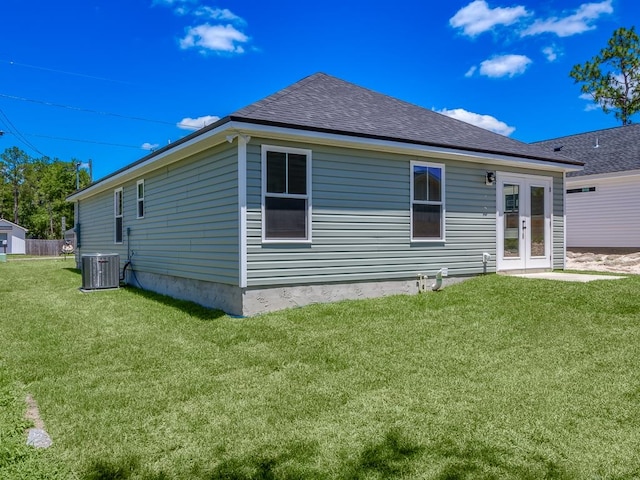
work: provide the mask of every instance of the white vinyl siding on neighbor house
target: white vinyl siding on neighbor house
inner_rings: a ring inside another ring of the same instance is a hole
[[[604,248],[619,247],[636,248],[640,247],[640,222],[637,221],[640,202],[640,175],[624,173],[620,174],[604,175],[599,177],[593,176],[568,177],[566,184],[567,189],[595,188],[595,191],[589,191],[567,194],[566,198],[567,216],[567,246],[581,248]]]

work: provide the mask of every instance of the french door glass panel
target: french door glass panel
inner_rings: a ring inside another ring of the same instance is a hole
[[[505,184],[503,188],[504,208],[504,246],[503,253],[504,257],[520,257],[520,252],[521,248],[520,243],[520,206],[519,194],[520,186],[512,184]]]
[[[530,222],[529,251],[531,257],[544,257],[546,252],[545,223],[545,188],[541,186],[530,186]]]
[[[552,179],[548,177],[540,177],[529,175],[500,174],[498,184],[498,201],[499,205],[498,232],[498,268],[502,270],[536,268],[551,268],[551,193]]]

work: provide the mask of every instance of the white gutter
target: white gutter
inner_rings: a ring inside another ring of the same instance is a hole
[[[389,152],[389,153],[410,154],[445,159],[459,160],[476,163],[495,163],[500,165],[562,172],[567,171],[580,171],[584,167],[559,162],[531,159],[511,155],[477,152],[458,149],[415,144],[407,142],[377,139],[348,135],[304,130],[286,127],[280,127],[240,122],[231,122],[235,128],[252,135],[300,142],[307,140],[317,144],[347,147]]]
[[[85,189],[70,195],[66,200],[74,201],[91,196],[154,170],[178,161],[196,153],[224,142],[228,134],[241,134],[250,136],[301,142],[309,141],[316,144],[380,151],[408,155],[414,155],[433,158],[457,160],[476,163],[493,163],[498,165],[561,172],[577,171],[582,170],[582,166],[566,164],[559,162],[531,159],[515,156],[469,151],[451,148],[422,145],[401,141],[374,139],[343,134],[319,132],[288,127],[282,127],[235,121],[228,121],[216,127],[175,146],[150,157],[146,160],[132,165],[111,176],[105,178]]]

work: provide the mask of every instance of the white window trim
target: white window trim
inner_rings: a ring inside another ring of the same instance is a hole
[[[144,202],[145,204],[145,184],[144,179],[137,181],[136,186],[136,219],[143,219],[144,217],[145,207]],[[140,205],[141,201],[143,205],[143,215],[141,216],[139,215],[140,209]],[[140,192],[140,185],[142,185],[143,193],[142,197],[139,196]]]
[[[123,188],[121,187],[114,190],[114,244],[122,244],[124,240],[124,195]],[[122,240],[118,242],[117,239],[117,228],[116,224],[117,222],[117,218],[122,218]],[[120,208],[121,212],[122,213],[118,214],[118,195],[120,198]]]
[[[311,177],[312,169],[312,151],[309,149],[305,149],[268,145],[261,145],[261,191],[262,243],[291,244],[305,244],[312,243],[312,181]],[[307,199],[307,206],[306,239],[293,238],[289,239],[284,238],[270,239],[266,237],[266,228],[265,199],[267,195],[267,182],[266,171],[267,165],[266,158],[269,151],[273,152],[298,154],[307,156],[306,173],[306,195],[294,194],[268,194],[269,197]]]
[[[445,187],[446,181],[445,166],[444,164],[416,161],[410,161],[410,204],[409,208],[410,226],[410,235],[412,243],[442,243],[446,241],[446,231],[445,227],[446,223],[446,202]],[[442,210],[440,231],[441,229],[441,238],[414,238],[413,233],[413,207],[414,203],[418,204],[433,205],[441,205]],[[437,202],[431,201],[414,201],[414,166],[424,167],[431,167],[441,169],[441,201]]]

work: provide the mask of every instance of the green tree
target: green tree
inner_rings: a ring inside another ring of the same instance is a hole
[[[18,223],[29,230],[29,236],[33,238],[62,238],[62,217],[66,217],[68,227],[74,225],[74,205],[66,201],[66,197],[76,190],[76,166],[81,163],[74,159],[68,162],[46,157],[33,159],[16,147],[11,147],[0,155],[0,217],[10,213],[14,223]],[[80,189],[91,183],[87,170],[79,169],[78,174]]]
[[[575,83],[582,83],[581,90],[584,94],[589,94],[605,113],[614,112],[616,118],[626,125],[631,123],[631,117],[640,110],[640,40],[635,31],[635,26],[628,29],[622,27],[615,30],[606,47],[602,49],[600,53],[582,65],[578,64],[573,67],[569,75],[574,79]]]
[[[0,170],[5,181],[9,186],[13,199],[13,223],[19,224],[19,203],[22,183],[23,185],[27,166],[30,163],[31,159],[25,152],[14,146],[5,150],[0,156]]]
[[[24,201],[21,205],[23,225],[30,230],[31,235],[35,237],[52,239],[61,237],[62,231],[62,217],[66,217],[68,227],[72,226],[74,221],[74,213],[73,204],[66,201],[66,197],[74,191],[76,186],[76,159],[68,162],[57,159],[51,159],[44,157],[31,163],[28,168],[24,185]],[[79,170],[79,181],[81,188],[89,184],[87,171]]]

